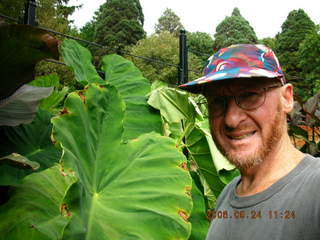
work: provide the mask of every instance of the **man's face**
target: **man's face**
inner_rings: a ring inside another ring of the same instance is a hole
[[[209,109],[210,125],[213,138],[217,146],[220,150],[228,159],[232,163],[240,169],[248,169],[261,163],[268,155],[274,151],[282,136],[286,131],[286,112],[282,110],[281,100],[281,88],[272,88],[265,90],[265,98],[261,105],[257,108],[252,110],[247,110],[243,109],[235,102],[234,98],[228,98],[225,111],[217,117],[215,105],[209,103],[217,96],[250,96],[253,94],[261,93],[265,87],[271,86],[275,86],[275,82],[270,81],[254,81],[248,80],[231,81],[220,84],[213,85],[207,89],[205,95],[209,104]]]

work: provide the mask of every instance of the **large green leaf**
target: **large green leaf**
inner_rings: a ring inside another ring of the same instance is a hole
[[[192,191],[193,209],[191,214],[190,219],[189,219],[192,225],[192,231],[189,240],[204,240],[207,234],[209,227],[210,223],[207,217],[206,208],[206,206],[203,195],[196,185],[193,182]]]
[[[96,71],[92,63],[92,56],[89,50],[78,44],[75,40],[67,39],[63,41],[61,46],[63,58],[64,58],[64,62],[74,70],[76,80],[80,82],[83,86],[89,83],[98,83],[103,84],[104,82],[100,77]]]
[[[21,155],[16,153],[13,153],[7,156],[1,157],[0,158],[0,165],[4,164],[11,165],[16,166],[14,167],[20,168],[36,170],[41,166],[36,162],[31,161],[25,157]]]
[[[24,124],[14,127],[1,127],[0,152],[0,156],[5,156],[13,153],[17,153],[25,157],[29,160],[40,164],[40,170],[53,166],[54,163],[58,162],[61,156],[61,152],[52,144],[50,137],[51,137],[52,125],[50,121],[51,117],[50,113],[44,110],[39,109],[32,123],[28,124]],[[0,165],[0,185],[8,185],[17,184],[22,177],[34,171],[30,170],[20,169],[5,165]]]
[[[59,89],[60,85],[59,80],[60,82],[59,76],[55,74],[50,74],[52,75],[40,76],[35,79],[35,80],[28,84],[28,85],[42,87],[54,87],[53,91],[50,96],[46,98],[41,100],[40,107],[40,108],[44,109],[53,113],[57,113],[58,112],[57,108],[62,101],[63,101],[66,96],[68,92],[68,87],[63,87],[60,91]]]
[[[34,240],[45,240],[62,239],[64,230],[71,218],[72,213],[68,210],[68,206],[64,203],[64,199],[68,190],[76,180],[73,172],[65,172],[59,164],[44,171],[31,174],[24,179],[22,184],[17,187],[8,202],[0,207],[0,240],[19,240],[23,239]]]
[[[194,128],[190,135],[186,139],[186,144],[189,154],[190,152],[190,157],[196,164],[200,173],[206,181],[208,185],[215,195],[218,196],[224,187],[225,185],[219,177],[218,172],[213,162],[213,158],[217,156],[211,156],[210,148],[206,138],[204,134],[198,128]]]
[[[126,105],[126,113],[124,121],[124,133],[123,137],[127,139],[132,139],[137,137],[141,134],[153,131],[161,133],[161,122],[159,113],[150,107],[147,103],[146,95],[150,92],[151,88],[149,81],[143,77],[139,69],[135,67],[133,63],[120,56],[112,54],[104,57],[102,62],[103,64],[102,69],[105,71],[106,81],[115,86],[124,100]]]
[[[225,185],[235,177],[238,173],[234,166],[229,163],[221,154],[216,147],[212,139],[209,128],[208,121],[203,119],[201,112],[198,108],[193,99],[187,92],[165,87],[154,89],[147,103],[159,110],[164,120],[164,125],[169,129],[170,137],[178,138],[177,144],[183,147],[182,140],[184,140],[189,153],[189,158],[195,161],[199,168],[200,172],[215,195],[217,197]]]
[[[160,110],[161,115],[170,123],[175,122],[181,123],[181,120],[188,119],[195,121],[196,113],[194,106],[190,103],[189,94],[186,92],[171,88],[166,87],[162,87],[154,90],[151,94],[148,103],[155,108]]]
[[[21,87],[9,97],[3,100],[0,100],[0,126],[16,126],[20,124],[24,124],[31,123],[36,114],[40,100],[47,97],[52,93],[52,88],[38,87],[24,85]]]
[[[214,166],[219,176],[221,181],[225,184],[227,184],[235,177],[239,175],[239,171],[223,156],[217,148],[214,142],[210,133],[209,124],[207,120],[203,120],[205,121],[200,121],[196,123],[196,128],[200,130],[206,138],[210,151]]]
[[[0,70],[1,81],[0,94],[0,100],[4,98],[8,97],[24,84],[33,80],[34,78],[34,68],[37,62],[46,58],[52,58],[57,59],[59,58],[58,47],[58,40],[51,36],[45,31],[38,28],[26,25],[19,25],[15,24],[5,25],[6,24],[0,26],[0,51],[1,55],[0,62],[1,67]]]
[[[79,196],[71,196],[73,200],[74,217],[67,229],[64,239],[84,239],[91,240],[139,239],[143,240],[162,239],[187,239],[190,234],[191,226],[187,219],[191,212],[192,202],[190,197],[191,179],[186,168],[186,160],[181,152],[176,149],[172,140],[154,133],[142,135],[135,139],[127,141],[122,138],[125,105],[115,88],[109,85],[103,85],[91,84],[85,90],[70,94],[66,100],[64,109],[61,115],[52,119],[54,127],[53,136],[62,146],[64,153],[62,159],[65,167],[74,169],[79,179],[78,191],[73,191]]]

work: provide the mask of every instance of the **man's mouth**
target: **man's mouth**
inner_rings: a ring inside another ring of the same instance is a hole
[[[257,132],[255,131],[251,131],[253,132],[239,133],[234,133],[226,134],[229,139],[234,140],[241,140],[252,136]]]

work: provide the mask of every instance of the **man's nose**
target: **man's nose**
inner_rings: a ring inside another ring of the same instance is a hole
[[[234,97],[230,98],[229,98],[226,104],[224,119],[226,126],[232,128],[236,128],[246,117],[246,111],[241,108],[240,108],[236,102]]]

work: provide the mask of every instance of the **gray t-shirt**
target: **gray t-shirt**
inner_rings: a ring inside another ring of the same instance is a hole
[[[235,192],[236,186],[240,181],[240,177],[236,177],[232,182],[228,184],[218,198],[216,208],[213,214],[213,218],[206,240],[274,240],[320,240],[320,159],[306,155],[302,161],[288,174],[275,183],[266,190],[254,195],[243,197],[238,197]]]

